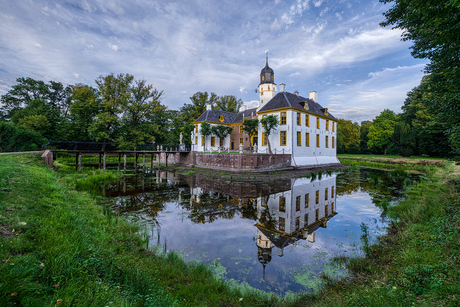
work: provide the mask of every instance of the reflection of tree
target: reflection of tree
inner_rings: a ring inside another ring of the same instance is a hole
[[[250,198],[247,203],[248,204],[244,204],[241,209],[242,216],[243,218],[252,220],[256,221],[257,219],[257,206],[254,205],[253,198]]]
[[[385,199],[388,201],[402,197],[404,192],[403,187],[404,180],[409,176],[407,173],[399,171],[388,171],[364,168],[356,168],[338,175],[337,180],[337,195],[350,194],[359,191],[367,192],[370,196],[372,201],[376,206],[380,206],[381,201]]]
[[[261,213],[261,215],[258,222],[262,225],[267,229],[272,230],[277,230],[277,219],[276,221],[272,215],[271,215],[269,210],[267,206]]]

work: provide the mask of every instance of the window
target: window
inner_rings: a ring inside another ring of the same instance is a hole
[[[213,135],[211,138],[211,147],[214,147],[215,145],[215,138]]]
[[[318,133],[316,136],[316,147],[320,147],[320,137]]]
[[[309,194],[307,194],[309,193],[305,194],[305,208],[308,208],[309,206]]]
[[[327,149],[328,147],[328,136],[325,136],[325,145]]]
[[[281,112],[280,126],[281,125],[286,125],[286,112]]]
[[[264,132],[262,134],[262,146],[266,146],[267,144],[267,134],[268,133]]]
[[[265,76],[262,76],[262,80],[263,82],[265,78],[263,77]]]
[[[286,131],[280,131],[280,144],[281,146],[285,146],[286,144]]]
[[[335,186],[332,186],[331,189],[331,198],[334,198],[334,192],[335,194],[334,187]]]
[[[281,217],[279,217],[279,229],[280,231],[284,231],[285,229],[285,218]]]
[[[319,191],[320,190],[316,191],[316,204],[320,203],[319,202]]]
[[[309,132],[305,133],[305,141],[306,147],[309,147],[310,146],[309,142],[310,144],[309,140],[310,138],[309,137],[309,133],[307,133]]]
[[[309,218],[308,213],[304,215],[304,222],[307,227],[308,224],[308,216]]]
[[[300,211],[301,200],[301,196],[297,196],[296,199],[296,211]]]
[[[243,133],[244,132],[243,127],[243,125],[239,125],[239,133]]]
[[[286,210],[286,198],[284,197],[279,197],[279,211],[281,212],[285,212]]]
[[[332,148],[335,148],[335,139],[336,138],[332,137]]]
[[[328,200],[328,188],[325,188],[325,200]]]
[[[297,146],[301,146],[301,133],[299,130],[297,133]]]
[[[307,114],[305,114],[305,124],[308,128],[309,126],[309,115]]]
[[[331,205],[331,212],[334,212],[334,201]]]
[[[201,146],[205,146],[205,138],[203,135],[201,138]]]
[[[318,116],[317,121],[317,129],[320,129],[320,119]]]
[[[198,138],[199,137],[195,136],[195,143],[197,146],[198,142]]]
[[[300,127],[301,123],[301,114],[297,112],[297,125],[299,125]]]
[[[239,145],[243,145],[243,137],[240,137],[239,140]]]
[[[223,138],[220,138],[219,141],[219,146],[222,147],[223,147]]]
[[[332,122],[332,131],[335,132],[335,122]]]
[[[327,218],[328,214],[328,205],[326,205],[325,208],[325,215]]]
[[[326,130],[329,130],[329,120],[326,120]]]
[[[230,143],[230,149],[233,150],[234,150],[234,138],[231,138]]]
[[[195,125],[195,133],[198,133],[198,125]]]
[[[319,219],[319,209],[316,209],[315,216],[315,220],[318,221]]]
[[[295,228],[296,230],[300,229],[300,216],[298,217],[296,217],[295,224]]]
[[[272,82],[274,78],[272,77],[274,76],[271,76],[271,80]]]

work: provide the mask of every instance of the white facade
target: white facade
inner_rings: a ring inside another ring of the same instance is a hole
[[[292,154],[292,166],[298,166],[328,164],[339,163],[336,156],[337,136],[337,123],[330,119],[323,118],[298,110],[283,110],[267,114],[258,114],[259,121],[266,115],[276,115],[280,123],[284,112],[286,119],[286,124],[279,124],[269,137],[272,153],[279,154],[279,153]],[[259,152],[268,152],[268,143],[263,145],[263,126],[259,125],[258,139],[259,141]],[[282,130],[285,135],[285,142],[282,142]],[[299,113],[300,119],[300,125],[297,124],[297,117]],[[317,120],[319,120],[319,130],[317,127]],[[319,138],[319,144],[317,144],[317,138]],[[298,144],[298,137],[301,139]],[[308,125],[306,124],[307,120],[308,116]]]
[[[274,194],[266,199],[260,197],[257,202],[257,210],[258,218],[260,218],[264,210],[269,210],[270,214],[275,220],[278,226],[276,232],[288,238],[295,240],[299,238],[306,239],[311,243],[315,242],[316,230],[319,226],[326,227],[327,221],[337,214],[336,199],[336,175],[332,175],[320,180],[312,181],[308,178],[293,179],[291,191]],[[263,248],[272,248],[274,245],[270,238],[259,229],[257,237],[258,238],[257,245]],[[279,249],[276,254],[282,256],[283,251]],[[266,229],[272,233],[273,230]],[[276,246],[280,249],[282,247]]]

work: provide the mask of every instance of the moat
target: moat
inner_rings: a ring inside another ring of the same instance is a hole
[[[177,252],[181,254],[185,261],[200,261],[211,266],[217,275],[228,280],[243,283],[262,290],[283,294],[288,292],[313,291],[320,289],[324,276],[331,278],[341,278],[347,275],[345,268],[336,258],[362,255],[362,237],[367,228],[370,242],[386,232],[388,223],[384,208],[403,196],[404,184],[413,180],[384,171],[361,168],[352,168],[343,171],[310,174],[300,178],[290,179],[274,177],[271,182],[248,182],[240,183],[193,174],[186,176],[171,172],[156,171],[144,175],[131,173],[105,190],[107,200],[114,211],[137,224],[149,239],[149,247],[163,253]]]

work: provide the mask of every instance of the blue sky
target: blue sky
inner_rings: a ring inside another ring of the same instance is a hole
[[[299,91],[302,96],[308,97],[310,91],[317,90],[319,103],[325,107],[336,117],[356,121],[371,120],[385,108],[399,112],[408,91],[420,83],[426,61],[414,59],[410,56],[410,42],[400,41],[401,31],[380,27],[379,22],[383,21],[382,13],[391,7],[374,0],[282,0],[260,1],[242,0],[222,1],[200,0],[174,0],[166,1],[134,0],[130,1],[112,0],[55,0],[0,0],[0,94],[4,94],[18,77],[25,76],[46,81],[53,80],[69,84],[82,83],[95,86],[94,80],[101,75],[129,73],[164,91],[163,102],[169,109],[176,109],[190,101],[189,97],[199,91],[214,92],[219,95],[234,95],[248,103],[259,98],[254,90],[258,87],[260,70],[265,66],[265,50],[269,49],[269,64],[275,73],[275,84],[285,83],[288,92]]]

